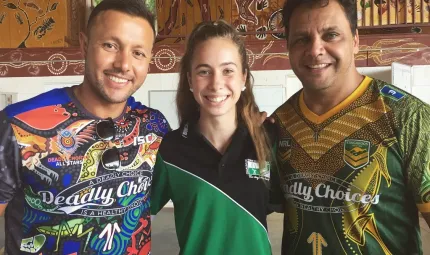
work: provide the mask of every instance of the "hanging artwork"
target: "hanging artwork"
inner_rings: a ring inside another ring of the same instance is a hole
[[[365,27],[369,27],[385,25],[409,24],[414,23],[426,23],[430,22],[429,0],[357,0],[358,26]]]
[[[0,39],[0,48],[19,48],[42,47],[65,47],[65,42],[64,38],[67,32],[67,8],[66,1],[58,0],[40,0],[24,1],[4,0],[0,2]]]

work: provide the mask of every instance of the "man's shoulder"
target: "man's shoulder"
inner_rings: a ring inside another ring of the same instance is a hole
[[[164,118],[164,115],[158,110],[145,105],[139,101],[138,101],[133,97],[132,96],[128,98],[127,103],[129,110],[134,111],[149,113],[154,114],[161,114]]]
[[[171,130],[170,126],[165,116],[158,110],[147,106],[138,101],[136,101],[134,97],[130,97],[127,101],[127,112],[132,112],[138,116],[141,117],[151,124],[150,125],[149,129],[157,129],[154,131],[161,132],[165,134]]]
[[[281,105],[275,110],[273,114],[274,116],[278,116],[283,114],[288,111],[296,105],[298,104],[298,102],[302,89],[301,89],[298,91],[293,95],[289,98]]]
[[[11,118],[19,114],[30,111],[35,110],[39,108],[50,106],[55,106],[64,104],[70,102],[70,98],[67,92],[67,88],[60,88],[58,89],[54,89],[38,95],[29,99],[9,105],[3,110],[8,117]]]
[[[373,83],[378,91],[380,97],[384,102],[390,109],[394,114],[399,116],[401,115],[406,118],[417,113],[422,112],[430,113],[430,105],[403,89],[397,86],[381,80],[377,79],[373,79]]]

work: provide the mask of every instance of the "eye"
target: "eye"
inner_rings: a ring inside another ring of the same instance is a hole
[[[207,70],[200,70],[196,73],[201,76],[206,76],[210,74],[211,73]]]
[[[339,34],[335,33],[336,32],[333,32],[326,34],[326,40],[332,40],[337,38]]]
[[[307,43],[308,39],[304,37],[300,37],[298,38],[293,42],[296,44],[303,44]]]
[[[116,50],[116,46],[114,44],[110,43],[103,43],[102,45],[104,49],[108,51],[112,51]]]
[[[146,58],[146,57],[145,53],[144,53],[140,51],[135,51],[134,53],[135,57],[139,59]]]
[[[229,75],[233,73],[235,71],[232,69],[227,69],[223,70],[223,72],[224,75]]]

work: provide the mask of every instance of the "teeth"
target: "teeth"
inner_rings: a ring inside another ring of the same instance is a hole
[[[111,80],[118,83],[125,83],[129,80],[126,79],[123,79],[113,76],[108,76],[110,80]]]
[[[223,101],[228,97],[226,96],[222,96],[218,97],[207,97],[209,101],[214,102],[219,102]]]
[[[319,69],[327,67],[329,64],[319,64],[317,65],[310,65],[308,66],[312,69]]]

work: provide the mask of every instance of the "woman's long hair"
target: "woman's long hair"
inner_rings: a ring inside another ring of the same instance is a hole
[[[255,101],[252,88],[253,84],[253,79],[249,67],[246,50],[244,43],[234,28],[223,20],[219,20],[214,22],[203,22],[197,25],[193,30],[188,39],[185,53],[182,58],[180,64],[180,77],[176,100],[180,125],[183,125],[188,122],[193,122],[198,120],[200,115],[199,106],[190,90],[188,74],[191,74],[191,62],[193,58],[194,51],[199,44],[214,38],[229,38],[237,46],[242,63],[242,73],[247,73],[245,86],[246,90],[242,92],[240,97],[236,105],[238,122],[243,121],[246,125],[252,138],[257,154],[258,161],[261,169],[265,166],[266,160],[271,160],[268,138],[263,125],[261,123],[260,111]]]

